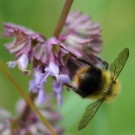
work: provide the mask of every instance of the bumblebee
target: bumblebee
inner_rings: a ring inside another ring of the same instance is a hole
[[[117,79],[125,64],[129,56],[129,50],[130,49],[126,48],[122,51],[121,51],[117,58],[114,61],[110,66],[109,70],[108,71],[108,66],[104,69],[102,69],[91,64],[86,61],[87,60],[81,59],[77,59],[87,64],[88,65],[78,70],[75,76],[76,89],[73,90],[83,98],[92,98],[97,100],[91,104],[88,105],[80,122],[78,128],[78,130],[80,130],[87,126],[88,124],[92,119],[101,105],[104,101],[111,101],[119,94],[121,87],[120,83]]]
[[[105,93],[109,90],[107,89],[110,88],[110,92],[106,95],[105,100],[110,101],[111,101],[118,95],[120,91],[120,87],[121,87],[119,82],[117,79],[116,81],[112,83],[112,77],[113,77],[110,71],[106,70],[102,70],[99,68],[92,66],[86,66],[77,71],[77,72],[75,76],[75,82],[77,86],[77,89],[74,91],[78,94],[83,98],[89,98],[98,99],[103,97],[104,93]]]

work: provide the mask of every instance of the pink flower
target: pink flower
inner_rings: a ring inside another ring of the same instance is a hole
[[[32,64],[32,69],[34,72],[33,77],[29,83],[29,90],[35,93],[38,93],[38,100],[40,103],[44,103],[46,96],[44,87],[47,82],[47,79],[50,75],[55,81],[52,86],[54,95],[57,97],[58,105],[61,106],[62,102],[62,98],[63,84],[70,83],[70,81],[74,76],[77,70],[85,64],[76,60],[81,57],[90,63],[94,65],[98,64],[100,60],[98,56],[99,52],[101,51],[102,45],[99,23],[93,23],[90,17],[86,16],[79,12],[72,12],[68,17],[65,24],[63,32],[59,35],[58,40],[54,37],[47,39],[41,34],[32,31],[24,27],[12,24],[6,23],[4,25],[4,37],[11,37],[15,38],[13,42],[6,45],[6,47],[10,53],[14,54],[15,58],[13,61],[9,61],[8,64],[9,67],[13,68],[17,66],[23,73],[27,74],[31,73],[27,65]]]

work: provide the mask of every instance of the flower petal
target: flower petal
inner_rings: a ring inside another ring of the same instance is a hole
[[[62,88],[62,84],[58,82],[53,82],[53,87],[54,95],[56,95],[58,104],[60,107],[62,104],[62,93],[63,89]]]
[[[18,67],[22,70],[26,70],[28,63],[28,58],[26,54],[22,54],[21,56],[17,61]]]
[[[17,64],[16,61],[11,61],[7,62],[9,68],[15,68]]]
[[[34,74],[35,84],[38,86],[36,87],[40,87],[43,82],[44,81],[42,81],[44,77],[44,73],[41,72],[39,68],[37,68],[34,70]]]
[[[50,44],[44,43],[41,43],[37,44],[38,45],[34,48],[33,52],[33,55],[36,59],[41,61],[46,64],[48,64],[50,60],[51,56],[50,46],[49,48]]]
[[[30,81],[29,86],[30,91],[35,92],[33,93],[38,93],[39,89],[40,91],[41,86],[43,86],[45,81],[41,81],[44,79],[44,74],[42,73],[40,68],[35,68],[34,71],[34,76],[32,80]]]
[[[34,93],[38,93],[39,89],[35,83],[34,79],[30,81],[29,84],[29,90],[33,92]]]
[[[61,94],[57,94],[57,100],[59,108],[61,105],[62,107],[62,103],[63,99]]]
[[[58,76],[58,81],[62,83],[69,83],[70,81],[70,79],[68,75],[64,74]]]
[[[45,71],[49,73],[51,77],[52,76],[55,76],[57,79],[58,72],[59,74],[59,70],[58,66],[51,61],[49,64],[49,65],[46,69],[45,67]]]
[[[37,99],[39,104],[43,104],[45,101],[46,94],[45,93],[44,87],[42,86],[43,87],[39,90],[38,97]]]
[[[56,94],[63,92],[62,91],[62,84],[58,82],[53,82],[53,90],[55,93]]]
[[[48,43],[53,44],[59,44],[61,42],[54,37],[50,38],[48,41]]]

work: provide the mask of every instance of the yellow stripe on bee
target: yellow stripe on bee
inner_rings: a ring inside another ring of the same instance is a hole
[[[100,82],[100,86],[98,90],[94,93],[87,98],[99,99],[103,97],[104,95],[104,94],[110,85],[111,83],[111,73],[109,71],[103,70],[102,71],[102,79],[101,80],[103,81]]]
[[[119,81],[117,79],[116,82],[111,85],[111,89],[109,94],[106,96],[105,100],[109,102],[113,101],[119,94],[121,89],[121,86]]]
[[[102,80],[101,85],[99,89],[98,91],[97,89],[97,93],[95,93],[89,96],[89,98],[98,99],[102,98],[103,97],[105,93],[108,89],[110,86],[110,92],[108,94],[107,96],[106,94],[105,101],[109,102],[113,101],[119,94],[121,89],[121,87],[120,83],[117,79],[115,83],[112,83],[112,74],[108,71],[104,70],[106,71],[102,71]],[[111,83],[111,87],[110,85]]]
[[[77,71],[77,72],[74,78],[75,78],[75,82],[78,87],[80,84],[80,80],[82,80],[81,76],[82,77],[85,76],[86,71],[89,69],[89,66],[85,66],[83,67]]]

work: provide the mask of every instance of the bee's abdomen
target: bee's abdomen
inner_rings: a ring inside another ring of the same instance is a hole
[[[82,72],[83,70],[82,70],[77,73],[78,77],[77,75],[78,79],[77,81],[78,83],[78,88],[76,92],[81,96],[84,98],[89,96],[93,94],[93,93],[97,93],[98,89],[99,90],[102,79],[102,75],[101,70],[100,70],[97,68],[90,67],[90,68],[85,69],[84,68],[84,72]]]

